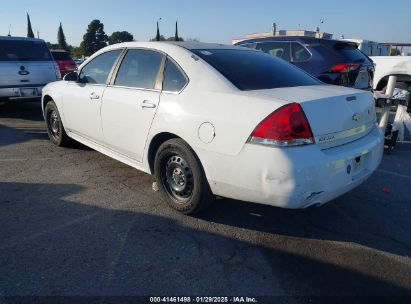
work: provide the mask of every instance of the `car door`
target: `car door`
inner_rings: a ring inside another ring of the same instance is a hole
[[[142,161],[146,141],[148,133],[159,103],[162,83],[163,69],[165,58],[163,54],[154,50],[142,49],[129,49],[123,59],[115,77],[105,91],[102,103],[101,115],[102,117],[102,127],[106,146],[117,152],[140,162]]]
[[[123,50],[120,49],[106,52],[96,57],[81,69],[78,82],[67,82],[67,89],[63,94],[63,106],[65,122],[65,127],[71,132],[98,143],[102,144],[104,139],[101,127],[101,117],[100,113],[101,107],[101,101],[110,75],[120,54]]]

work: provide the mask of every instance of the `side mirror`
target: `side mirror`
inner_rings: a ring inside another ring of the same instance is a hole
[[[65,75],[63,78],[64,81],[68,81],[79,82],[79,76],[77,72],[75,71],[73,72],[71,72]]]

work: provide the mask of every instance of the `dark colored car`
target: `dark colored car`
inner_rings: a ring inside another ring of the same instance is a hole
[[[242,41],[236,44],[237,45],[260,50],[264,52],[281,58],[297,66],[325,83],[369,90],[372,88],[372,84],[374,73],[374,65],[371,59],[359,50],[355,43],[344,41],[314,38],[310,37],[289,37],[273,37],[253,39]]]
[[[62,77],[63,77],[67,74],[76,70],[77,66],[76,64],[67,51],[61,50],[51,50],[51,53],[60,70],[61,76]]]

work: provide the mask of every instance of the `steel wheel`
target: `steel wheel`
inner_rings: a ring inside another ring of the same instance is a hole
[[[162,180],[168,195],[178,203],[184,203],[188,201],[191,197],[193,193],[194,185],[193,174],[188,162],[184,160],[181,156],[177,155],[171,155],[168,159],[164,164],[162,172]]]
[[[51,134],[54,138],[58,138],[60,135],[60,122],[58,114],[56,110],[52,110],[49,114],[49,129],[51,133]]]

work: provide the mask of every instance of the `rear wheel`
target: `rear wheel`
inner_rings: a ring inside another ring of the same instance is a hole
[[[212,194],[210,189],[202,167],[197,157],[192,149],[182,139],[171,139],[162,144],[157,151],[155,159],[155,174],[158,186],[165,198],[168,204],[174,209],[185,214],[194,214],[206,208],[213,200]]]
[[[50,139],[55,145],[60,146],[69,146],[71,143],[71,139],[67,135],[65,131],[62,123],[61,118],[56,105],[53,100],[47,103],[45,110],[45,116],[47,131]]]

